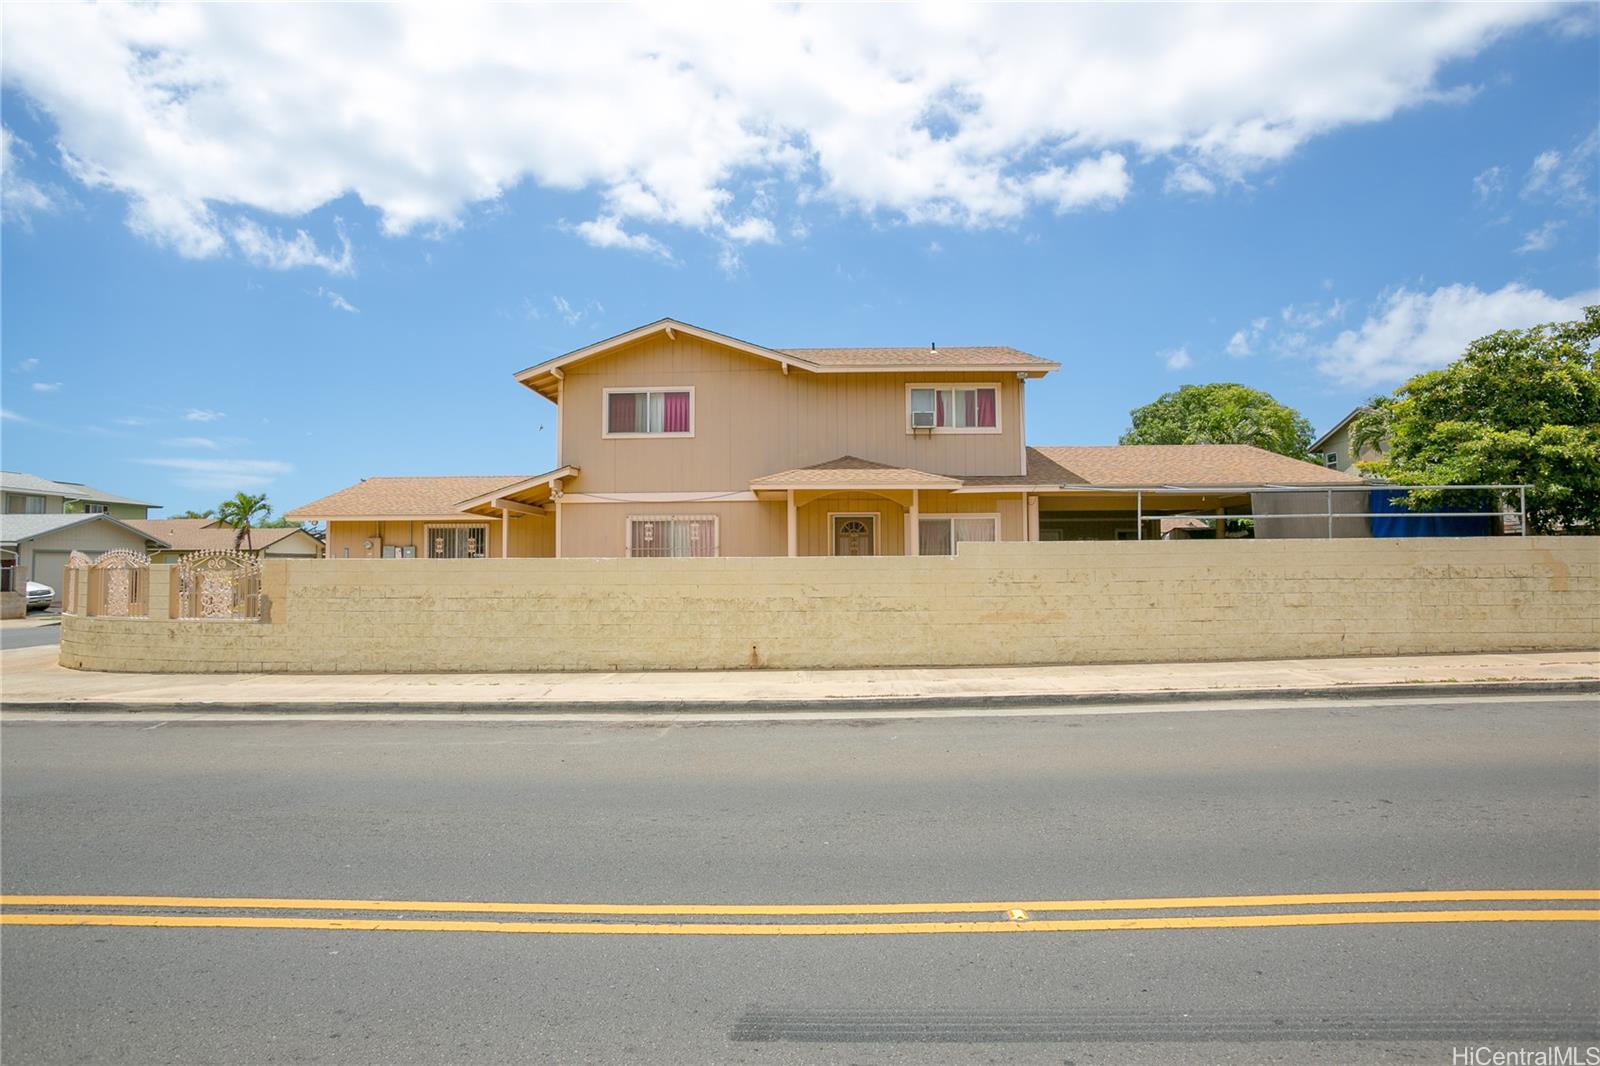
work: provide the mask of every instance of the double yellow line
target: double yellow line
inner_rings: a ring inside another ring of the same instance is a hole
[[[629,904],[325,899],[320,898],[0,894],[0,925],[274,929],[354,931],[625,935],[814,936],[1053,932],[1506,922],[1600,922],[1600,910],[1573,907],[1303,911],[1078,918],[1035,917],[1062,913],[1221,910],[1473,903],[1600,903],[1600,890],[1512,889],[1330,893],[1106,899],[852,904]],[[386,917],[324,917],[204,912],[279,911],[404,914],[474,914],[548,916],[564,920],[501,920]],[[985,919],[910,921],[796,922],[684,921],[699,918],[889,918],[908,915],[987,915]],[[153,911],[179,910],[202,913],[109,913],[103,907]],[[673,919],[641,922],[613,920],[642,917]],[[53,908],[47,911],[15,912],[17,907]],[[612,920],[571,920],[577,916]]]

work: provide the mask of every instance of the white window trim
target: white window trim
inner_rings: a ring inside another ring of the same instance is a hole
[[[672,385],[668,386],[639,386],[602,388],[602,409],[601,413],[602,439],[662,439],[694,437],[697,424],[697,406],[694,386]],[[689,396],[689,412],[690,430],[686,432],[670,432],[652,433],[646,432],[614,433],[609,430],[609,397],[615,393],[637,393],[641,392],[687,392]]]
[[[424,550],[419,556],[420,558],[434,560],[431,552],[432,530],[441,529],[484,528],[484,536],[481,544],[482,550],[477,556],[464,556],[460,558],[484,559],[489,558],[489,548],[491,543],[488,535],[489,523],[477,522],[461,522],[457,523],[429,523],[424,526]]]
[[[933,513],[923,512],[918,515],[918,527],[912,531],[918,538],[918,546],[920,555],[920,523],[927,520],[950,519],[990,519],[993,523],[995,535],[994,542],[1000,542],[1002,529],[999,512],[971,512]],[[959,550],[959,544],[952,542],[952,558]]]
[[[699,514],[673,513],[671,514],[631,514],[626,517],[624,528],[624,546],[627,558],[634,558],[631,525],[637,521],[712,521],[712,557],[720,557],[720,516],[713,514]],[[640,558],[694,558],[692,557],[652,556],[636,556]]]
[[[907,383],[904,404],[906,431],[907,436],[923,433],[960,435],[969,434],[1000,434],[1003,430],[1003,402],[1004,394],[1000,382],[980,382],[932,383]],[[915,389],[949,390],[956,389],[976,389],[991,388],[996,392],[995,414],[996,422],[995,427],[939,427],[915,429],[911,426],[911,392]]]
[[[827,512],[827,538],[830,556],[835,555],[836,539],[834,532],[834,520],[838,518],[861,517],[872,517],[872,556],[882,555],[882,519],[881,512]]]

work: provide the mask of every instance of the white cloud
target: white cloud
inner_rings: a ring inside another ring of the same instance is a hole
[[[278,477],[293,472],[292,464],[274,460],[156,458],[137,459],[143,464],[169,469],[177,472],[174,482],[183,487],[232,490],[241,490],[267,486]]]
[[[1565,223],[1560,220],[1552,220],[1546,222],[1536,229],[1525,234],[1522,244],[1515,250],[1518,254],[1523,254],[1547,250],[1554,246],[1559,231],[1564,227]]]
[[[575,306],[564,297],[557,295],[551,298],[556,313],[568,326],[575,326],[590,316],[603,313],[605,308],[597,301],[591,300],[582,306]]]
[[[57,196],[49,189],[22,176],[18,168],[20,156],[32,156],[31,146],[0,125],[0,220],[27,224],[35,214],[55,211],[59,205]]]
[[[32,390],[44,393],[53,393],[58,391],[63,387],[63,382],[46,382],[38,381],[31,384]]]
[[[13,422],[23,424],[31,424],[33,420],[9,409],[0,409],[0,421]]]
[[[64,165],[82,183],[125,195],[132,229],[185,255],[260,254],[267,262],[341,260],[307,240],[271,235],[263,251],[246,253],[237,234],[246,210],[293,220],[349,194],[378,211],[385,233],[447,229],[521,182],[600,196],[598,217],[570,230],[595,245],[665,256],[665,243],[639,226],[675,226],[729,241],[760,233],[748,223],[758,192],[890,218],[970,226],[1006,225],[1039,205],[1060,211],[1114,205],[1131,191],[1126,159],[1178,159],[1228,181],[1281,161],[1310,139],[1353,124],[1380,122],[1409,107],[1463,99],[1438,73],[1523,24],[1560,17],[1559,9],[1534,5],[1199,5],[1180,7],[734,5],[701,19],[664,6],[415,5],[402,7],[177,5],[13,5],[7,10],[5,76],[55,120]]]
[[[339,293],[329,289],[318,287],[316,295],[326,300],[332,308],[349,313],[360,313],[358,308],[353,305]]]
[[[334,275],[350,275],[354,273],[352,248],[342,223],[336,221],[337,236],[342,248],[338,255],[323,251],[305,230],[297,230],[294,238],[284,238],[278,233],[270,232],[251,219],[240,219],[230,228],[229,235],[241,254],[253,264],[277,270],[285,270],[308,266],[320,268]]]
[[[727,228],[726,234],[729,239],[743,243],[776,243],[777,238],[775,228],[769,219],[755,217],[749,217]]]
[[[1498,330],[1528,327],[1546,322],[1576,319],[1585,305],[1600,302],[1600,290],[1561,298],[1513,283],[1488,294],[1470,285],[1450,285],[1428,293],[1399,288],[1383,296],[1377,309],[1359,328],[1344,331],[1317,351],[1316,359],[1321,372],[1345,384],[1364,387],[1397,383],[1420,371],[1439,368],[1459,357],[1471,341]]]
[[[1169,370],[1179,370],[1189,367],[1193,362],[1186,345],[1177,348],[1164,350],[1157,353]]]
[[[187,421],[208,423],[220,420],[226,417],[225,413],[214,410],[189,408],[182,417]]]
[[[193,448],[212,451],[219,450],[221,446],[219,442],[211,438],[195,436],[168,439],[162,442],[165,446],[180,448]]]
[[[1182,193],[1206,196],[1213,195],[1217,189],[1216,183],[1197,167],[1190,163],[1185,162],[1178,165],[1168,176],[1164,184],[1164,191],[1171,193]]]
[[[40,365],[40,360],[33,357],[25,359],[18,363],[15,369],[20,372],[26,373],[35,369]]]
[[[115,424],[130,427],[140,427],[150,424],[150,419],[136,416],[123,416],[112,419]]]
[[[647,234],[626,232],[618,215],[602,215],[595,219],[577,224],[571,229],[587,243],[600,248],[619,248],[656,256],[671,261],[673,256],[669,248],[657,239]]]
[[[1474,192],[1479,204],[1486,204],[1498,198],[1504,188],[1505,181],[1503,168],[1499,166],[1491,166],[1476,176],[1473,180]]]
[[[1252,320],[1248,326],[1235,332],[1226,346],[1227,354],[1236,358],[1243,358],[1252,354],[1268,326],[1268,318],[1261,317]]]
[[[1027,190],[1034,199],[1053,204],[1058,214],[1088,206],[1109,207],[1121,202],[1126,196],[1131,185],[1124,156],[1114,152],[1104,152],[1099,157],[1083,160],[1071,167],[1051,167],[1033,176],[1027,184]]]
[[[1600,152],[1600,131],[1591,131],[1568,151],[1548,150],[1535,157],[1525,177],[1522,192],[1523,199],[1551,201],[1568,206],[1586,205],[1594,201],[1594,174],[1596,157]]]

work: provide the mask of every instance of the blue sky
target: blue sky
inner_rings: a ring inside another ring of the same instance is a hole
[[[1114,443],[1132,408],[1182,384],[1232,379],[1270,391],[1326,429],[1361,399],[1449,359],[1481,332],[1568,316],[1600,290],[1596,171],[1600,63],[1593,6],[1111,9],[742,9],[711,25],[640,9],[311,10],[75,8],[7,12],[0,117],[6,130],[0,327],[3,466],[159,501],[170,510],[209,506],[235,489],[266,491],[280,511],[373,474],[535,473],[553,466],[554,407],[510,380],[524,366],[665,314],[770,346],[1006,344],[1062,361],[1064,370],[1028,390],[1031,444]]]

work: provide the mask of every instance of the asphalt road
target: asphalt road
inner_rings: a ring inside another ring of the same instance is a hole
[[[39,646],[59,643],[60,637],[59,615],[47,616],[37,612],[30,612],[25,625],[20,620],[0,627],[0,649],[6,650]]]
[[[7,893],[618,903],[762,903],[1074,900],[1411,889],[1600,889],[1600,715],[1592,698],[995,719],[687,726],[426,723],[8,724],[0,729],[0,883]],[[1600,924],[1537,922],[922,935],[718,936],[382,932],[295,928],[0,927],[0,1056],[7,1062],[175,1062],[1450,1062],[1450,1048],[1486,1043],[1498,1048],[1600,1044]]]

